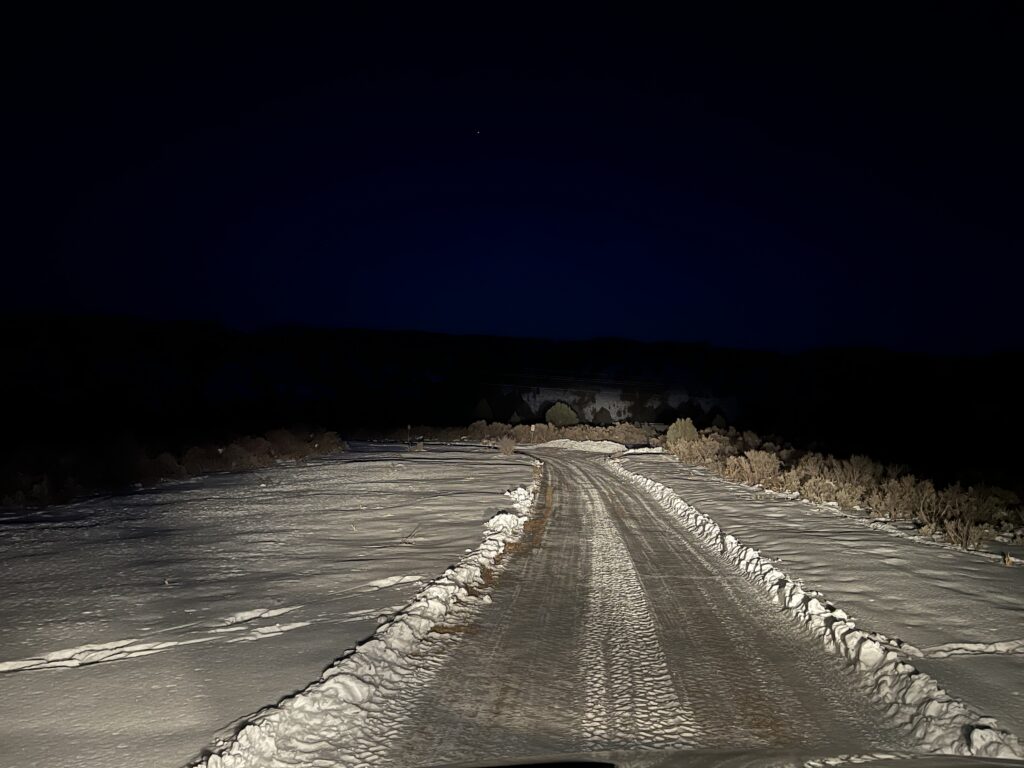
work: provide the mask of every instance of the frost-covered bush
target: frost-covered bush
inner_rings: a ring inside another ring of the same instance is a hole
[[[545,415],[545,420],[550,424],[556,427],[563,427],[575,425],[579,424],[579,418],[575,411],[566,403],[559,401],[549,408]]]

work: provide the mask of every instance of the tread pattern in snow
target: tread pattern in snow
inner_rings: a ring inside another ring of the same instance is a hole
[[[584,615],[584,629],[580,655],[581,689],[587,693],[583,727],[587,752],[628,747],[639,743],[660,748],[680,747],[692,742],[695,733],[691,712],[677,697],[641,582],[624,543],[611,521],[599,495],[587,489],[588,503],[584,506],[583,525],[591,534],[591,582]]]

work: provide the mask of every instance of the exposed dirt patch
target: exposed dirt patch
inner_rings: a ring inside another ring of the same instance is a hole
[[[543,501],[535,511],[535,515],[525,522],[523,528],[523,534],[519,541],[506,544],[505,553],[512,554],[527,553],[541,546],[545,530],[552,513],[553,505],[553,492],[549,477],[543,476],[541,482]]]

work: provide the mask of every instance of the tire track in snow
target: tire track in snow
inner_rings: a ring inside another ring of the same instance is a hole
[[[665,513],[651,497],[612,474],[604,463],[594,459],[576,462],[601,496],[636,568],[679,696],[693,710],[701,746],[796,746],[815,749],[841,748],[866,752],[882,749],[902,749],[910,746],[903,733],[857,689],[859,682],[852,672],[793,631],[787,620],[767,609],[753,585],[702,548],[683,527]]]
[[[579,657],[586,699],[583,727],[587,752],[633,746],[639,741],[646,746],[658,748],[682,747],[692,743],[695,734],[692,712],[681,703],[673,687],[667,663],[636,568],[599,495],[586,486],[587,502],[584,506],[583,526],[591,535],[590,562],[591,577],[584,614],[582,646]]]

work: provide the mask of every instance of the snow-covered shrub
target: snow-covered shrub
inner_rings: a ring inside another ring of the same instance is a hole
[[[562,427],[575,425],[579,423],[579,418],[575,411],[566,403],[559,401],[549,408],[545,415],[545,420],[550,424],[556,427]]]

